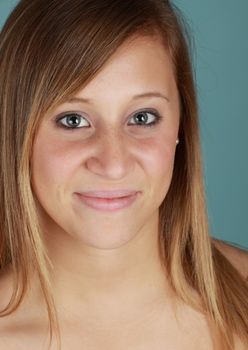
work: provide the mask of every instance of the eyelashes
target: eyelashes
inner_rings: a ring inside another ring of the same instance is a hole
[[[86,118],[77,112],[67,112],[62,115],[58,116],[55,120],[56,125],[66,130],[73,131],[84,128],[90,128],[90,124]],[[135,113],[129,120],[128,125],[138,126],[144,128],[152,127],[159,123],[162,117],[156,110],[152,110],[142,110]]]
[[[68,113],[61,117],[57,118],[56,119],[56,124],[60,127],[64,128],[65,129],[73,129],[86,128],[90,127],[90,125],[87,120],[87,119],[82,116],[78,113],[72,112],[74,113]],[[81,117],[81,122],[80,120]],[[83,124],[82,122],[83,120]]]

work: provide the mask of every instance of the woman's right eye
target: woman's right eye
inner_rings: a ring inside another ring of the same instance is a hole
[[[90,126],[89,122],[82,116],[80,114],[76,113],[69,113],[61,117],[60,117],[56,119],[56,123],[61,127],[65,129],[78,129],[88,127]]]

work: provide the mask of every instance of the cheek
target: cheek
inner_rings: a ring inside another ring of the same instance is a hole
[[[49,188],[57,191],[59,187],[63,187],[70,186],[74,178],[77,178],[77,173],[79,168],[83,169],[83,164],[91,154],[95,148],[95,144],[91,142],[68,141],[64,141],[57,139],[46,130],[46,132],[39,132],[36,138],[33,149],[32,164],[32,181],[38,191],[44,190],[47,192]],[[144,138],[134,142],[131,146],[129,145],[130,156],[134,156],[134,160],[145,172],[148,177],[153,178],[158,182],[161,177],[164,182],[167,173],[171,171],[173,165],[175,150],[175,136],[171,128],[166,128],[160,132],[156,133],[151,137]]]
[[[145,166],[145,171],[147,179],[148,190],[147,194],[152,205],[157,208],[160,206],[166,195],[170,186],[173,172],[176,146],[175,142],[175,138],[167,139],[163,137],[156,137],[158,138],[148,141],[144,142],[142,155],[143,157],[143,166]]]
[[[42,135],[36,138],[33,149],[32,162],[32,182],[36,189],[40,192],[44,189],[47,193],[52,186],[57,187],[64,182],[64,180],[70,177],[73,167],[73,158],[71,153],[69,156],[68,149],[68,145],[67,147],[61,143],[55,143],[54,140],[49,139],[49,136],[45,137]]]
[[[142,150],[139,156],[143,160],[143,164],[146,168],[147,172],[152,176],[156,177],[165,176],[166,173],[170,172],[173,167],[174,163],[174,159],[176,146],[174,139],[167,139],[162,136],[158,136],[158,137],[148,140],[143,141],[142,146]]]

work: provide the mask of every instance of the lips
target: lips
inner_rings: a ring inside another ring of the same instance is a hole
[[[77,193],[86,197],[99,198],[109,198],[107,199],[116,198],[120,198],[129,196],[133,195],[138,192],[137,191],[127,190],[117,190],[113,191],[90,191],[79,193]]]
[[[80,201],[81,202],[88,207],[92,208],[96,210],[105,211],[114,211],[126,208],[132,205],[135,200],[136,200],[138,193],[137,191],[129,190],[117,190],[113,191],[90,191],[79,193],[75,193]]]

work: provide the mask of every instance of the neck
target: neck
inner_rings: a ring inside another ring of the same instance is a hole
[[[109,311],[109,307],[118,309],[130,307],[142,310],[145,305],[151,305],[157,301],[162,299],[166,301],[171,296],[171,292],[165,270],[159,254],[159,238],[157,224],[149,227],[139,232],[131,241],[115,249],[98,249],[94,247],[86,246],[66,233],[57,235],[54,231],[46,237],[47,244],[49,255],[53,265],[53,274],[52,281],[55,298],[59,305],[67,306],[70,310],[88,307],[92,304],[96,310],[99,306],[99,313]]]

